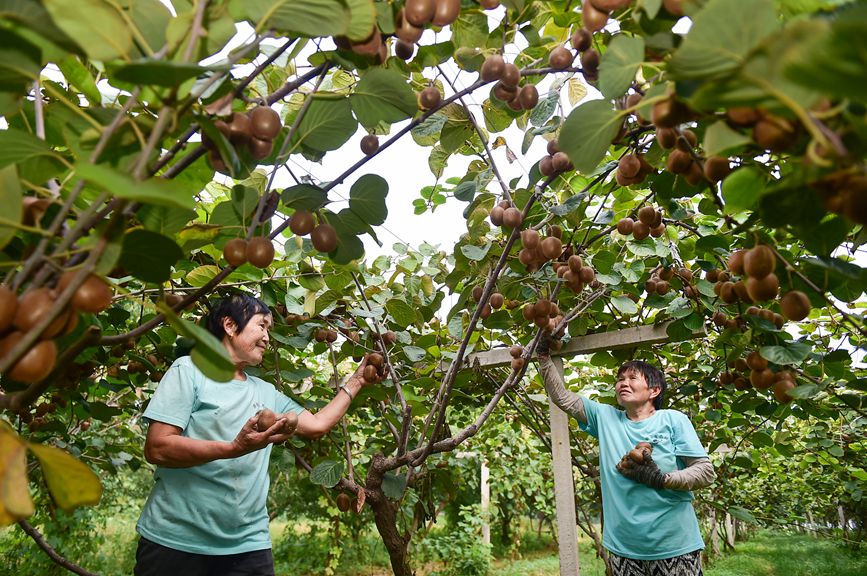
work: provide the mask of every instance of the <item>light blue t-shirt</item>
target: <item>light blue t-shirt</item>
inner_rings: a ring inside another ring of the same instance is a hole
[[[687,415],[675,410],[657,410],[650,418],[635,422],[628,419],[625,412],[614,407],[583,398],[587,424],[580,423],[580,428],[599,440],[601,486],[604,518],[603,545],[612,552],[623,557],[642,560],[655,560],[677,556],[705,548],[692,504],[694,497],[691,491],[663,489],[658,490],[627,478],[616,470],[616,465],[627,452],[643,441],[653,444],[652,457],[664,474],[684,468],[684,463],[677,457],[708,457]]]
[[[269,488],[268,463],[273,444],[235,459],[223,459],[188,468],[156,467],[154,485],[137,524],[137,532],[149,540],[170,548],[186,552],[213,555],[227,555],[271,548],[266,501]],[[229,442],[233,441],[245,423],[260,409],[268,408],[277,413],[303,412],[304,408],[261,379],[248,375],[246,381],[216,382],[208,378],[194,366],[188,355],[175,361],[160,382],[144,414],[145,419],[177,426],[183,430],[182,435],[190,438]]]

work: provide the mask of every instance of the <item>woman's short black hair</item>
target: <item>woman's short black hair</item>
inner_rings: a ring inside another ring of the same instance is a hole
[[[648,388],[659,388],[660,392],[653,400],[653,407],[658,410],[662,408],[663,399],[667,386],[665,380],[664,373],[659,369],[651,364],[641,360],[633,360],[624,363],[619,369],[617,373],[618,380],[625,372],[634,370],[643,375],[648,384]]]
[[[271,311],[263,301],[249,294],[237,293],[221,299],[212,309],[207,318],[207,329],[221,342],[225,336],[224,319],[231,318],[237,326],[238,332],[242,332],[254,315],[259,314],[271,315]]]

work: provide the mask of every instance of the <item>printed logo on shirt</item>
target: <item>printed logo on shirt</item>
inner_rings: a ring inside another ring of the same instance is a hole
[[[671,437],[661,432],[649,435],[646,441],[650,443],[655,446],[664,444],[671,443]]]

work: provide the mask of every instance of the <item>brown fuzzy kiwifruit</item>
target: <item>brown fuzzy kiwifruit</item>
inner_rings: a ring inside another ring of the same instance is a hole
[[[752,126],[761,118],[761,114],[757,109],[749,107],[731,107],[726,112],[726,119],[728,123],[737,127],[745,127]]]
[[[562,46],[557,46],[549,55],[549,66],[557,70],[562,70],[568,68],[572,63],[574,59],[574,54],[569,49]]]
[[[471,294],[472,297],[475,302],[480,302],[483,294],[483,286],[479,285],[478,285],[473,288]]]
[[[524,368],[525,361],[523,357],[512,358],[510,365],[513,371],[519,371]]]
[[[674,129],[670,128],[657,127],[655,132],[657,141],[663,149],[673,149],[677,142],[677,133]]]
[[[273,262],[275,254],[275,250],[272,242],[270,238],[266,236],[258,236],[250,239],[247,244],[246,253],[247,261],[254,266],[261,269],[267,268]]]
[[[537,248],[540,244],[541,241],[539,233],[534,229],[530,228],[521,232],[521,240],[524,247],[531,250]]]
[[[540,243],[540,249],[543,255],[548,259],[553,259],[559,257],[562,251],[562,243],[560,239],[555,237],[547,237]]]
[[[383,343],[387,346],[393,345],[397,341],[397,337],[394,331],[387,331],[382,334]]]
[[[394,46],[395,56],[405,61],[411,59],[414,53],[414,45],[413,41],[407,41],[400,39],[395,42]]]
[[[590,3],[596,8],[601,11],[610,12],[624,8],[632,3],[632,0],[590,0]]]
[[[406,17],[406,13],[405,9],[400,9],[396,17],[395,34],[399,41],[410,46],[410,50],[413,46],[411,45],[419,41],[423,33],[423,25],[417,26],[411,23]],[[409,58],[404,58],[399,54],[397,54],[397,44],[396,46],[396,54],[405,60]],[[409,55],[412,56],[412,49]]]
[[[607,23],[609,18],[609,14],[594,7],[590,0],[583,0],[581,12],[583,27],[587,29],[590,32],[596,32],[604,28]]]
[[[638,157],[634,154],[626,154],[619,160],[617,169],[625,178],[633,178],[638,175],[638,174],[641,169],[641,163]]]
[[[229,140],[234,144],[242,144],[248,142],[252,134],[252,121],[247,115],[236,112],[231,116],[231,121],[227,123]]]
[[[51,289],[44,287],[27,291],[18,301],[18,306],[12,325],[23,332],[29,331],[38,323],[54,304],[56,297]],[[48,339],[57,335],[66,327],[69,317],[69,311],[64,311],[43,331],[42,338]]]
[[[498,206],[494,206],[489,214],[489,218],[491,222],[494,226],[501,226],[503,223],[504,209]]]
[[[363,369],[362,376],[366,382],[375,382],[378,377],[378,370],[375,366],[369,364]]]
[[[626,217],[619,220],[616,226],[618,232],[622,235],[627,236],[632,234],[635,222],[630,217]]]
[[[793,144],[796,131],[794,125],[787,119],[771,114],[766,113],[754,124],[752,136],[757,145],[772,152],[781,152],[787,149]]]
[[[422,27],[433,19],[436,9],[436,0],[407,0],[404,9],[406,20],[414,26]]]
[[[768,361],[757,351],[752,351],[747,355],[746,360],[747,364],[752,370],[756,370],[760,371],[768,368]]]
[[[381,354],[374,352],[367,354],[367,361],[368,365],[374,366],[378,371],[382,369],[384,365],[384,358]]]
[[[223,252],[224,259],[232,266],[237,267],[247,262],[246,252],[247,248],[247,243],[246,239],[240,238],[235,238],[228,241],[224,247]]]
[[[315,226],[315,220],[313,214],[304,210],[296,210],[289,219],[289,229],[295,234],[299,236],[303,236],[309,234]]]
[[[482,65],[480,72],[480,76],[484,82],[490,82],[501,79],[503,75],[506,63],[500,54],[494,54],[487,57]]]
[[[535,308],[534,304],[530,303],[524,306],[522,310],[522,315],[525,320],[530,321],[536,316]]]
[[[516,99],[518,92],[517,86],[508,86],[501,80],[494,85],[492,93],[495,98],[503,102],[510,102]]]
[[[750,294],[747,288],[746,282],[743,278],[734,283],[734,289],[737,296],[737,299],[748,304],[753,302],[754,298]],[[754,285],[754,289],[760,291],[762,290],[762,288]],[[770,289],[770,284],[763,289],[768,290]]]
[[[520,227],[523,221],[523,216],[520,210],[514,207],[510,207],[504,211],[503,218],[503,226],[510,228],[516,228]]]
[[[517,87],[521,76],[520,71],[514,63],[506,63],[504,66],[502,75],[500,79],[500,83],[505,86],[515,88]]]
[[[18,298],[14,291],[5,285],[0,285],[0,334],[12,325],[18,306]]]
[[[527,84],[522,87],[518,93],[517,99],[522,109],[527,110],[533,109],[538,104],[539,96],[536,86],[532,84]]]
[[[649,226],[653,225],[656,218],[656,209],[652,206],[643,206],[638,212],[638,219],[643,223]]]
[[[311,232],[310,236],[313,247],[319,252],[325,253],[329,253],[335,250],[337,246],[337,233],[334,227],[326,223],[324,223],[315,227]]]
[[[503,307],[505,300],[504,296],[500,293],[497,292],[492,294],[489,300],[490,305],[495,309],[499,309]]]
[[[687,128],[682,130],[681,131],[676,143],[676,147],[681,150],[690,153],[697,145],[697,136],[693,131]]]
[[[787,376],[782,378],[777,378],[773,384],[773,393],[778,402],[783,403],[789,403],[795,398],[789,395],[789,391],[795,388],[795,382]]]
[[[792,321],[801,321],[809,315],[811,308],[809,299],[805,293],[800,291],[795,290],[787,293],[780,299],[780,306],[783,316]]]
[[[336,330],[331,329],[327,329],[325,334],[326,338],[326,342],[332,343],[336,341],[338,335]]]
[[[705,177],[710,181],[714,183],[724,180],[732,171],[728,157],[720,156],[710,156],[705,160],[703,169]]]
[[[273,140],[267,140],[258,138],[253,135],[247,143],[250,154],[254,159],[259,160],[267,158],[273,152]]]
[[[773,371],[767,368],[762,369],[752,369],[750,372],[749,379],[754,388],[762,390],[769,388],[774,384],[775,378]]]
[[[590,48],[592,44],[592,33],[584,28],[577,28],[573,33],[570,39],[570,41],[574,49],[580,52],[583,52]]]
[[[549,236],[562,239],[562,228],[558,225],[552,224],[548,226],[547,232]]]
[[[519,344],[515,344],[510,347],[509,351],[512,358],[518,358],[522,356],[524,352],[523,346]]]
[[[111,303],[114,289],[98,276],[91,274],[85,280],[78,288],[75,292],[70,303],[75,309],[85,312],[96,314],[107,308]],[[75,270],[69,270],[62,275],[57,287],[57,292],[62,293],[72,281],[78,272]]]
[[[251,135],[262,140],[273,140],[279,133],[282,127],[282,123],[279,114],[269,106],[258,106],[249,113],[251,131]]]
[[[420,107],[425,110],[429,110],[438,107],[442,101],[442,97],[438,89],[433,86],[428,86],[419,92],[418,97],[418,102]]]
[[[688,173],[694,164],[694,160],[690,154],[679,149],[674,149],[669,155],[666,161],[666,169],[673,174],[683,174]]]
[[[258,412],[258,417],[256,423],[256,430],[259,432],[263,432],[271,428],[276,422],[277,416],[270,408],[265,408]]]
[[[725,303],[730,304],[736,302],[738,298],[737,294],[735,290],[735,283],[728,281],[721,284],[719,296]]]
[[[496,8],[500,6],[500,0],[479,0],[479,3],[483,9],[487,10],[491,10]]]
[[[361,139],[360,144],[360,148],[365,156],[371,156],[377,152],[379,148],[379,141],[378,137],[374,134],[367,134]]]
[[[639,220],[634,222],[633,226],[632,235],[635,240],[642,240],[646,238],[650,235],[650,226],[647,224]]]
[[[314,339],[318,342],[326,342],[327,338],[327,330],[323,328],[317,328],[314,333]]]
[[[578,273],[580,280],[585,284],[589,284],[593,282],[596,277],[595,272],[593,268],[589,266],[583,266]]]
[[[567,261],[568,268],[575,273],[580,273],[580,271],[584,265],[582,258],[578,255],[572,254]]]
[[[584,73],[585,77],[589,75],[593,78],[598,71],[599,63],[600,65],[600,54],[594,49],[590,48],[582,53],[581,59],[582,71]]]
[[[566,153],[561,151],[556,153],[552,157],[552,165],[555,171],[558,172],[568,171],[573,169],[572,163]]]
[[[297,413],[293,412],[288,412],[283,415],[285,421],[282,432],[285,434],[290,434],[294,433],[297,427],[298,421],[298,417]]]
[[[39,382],[49,375],[55,366],[57,355],[57,347],[53,340],[47,339],[35,343],[12,367],[8,369],[5,375],[12,379],[20,382],[29,383]],[[0,341],[0,357],[5,357],[24,335],[24,332],[13,332]]]
[[[461,5],[461,0],[436,0],[435,9],[431,22],[435,26],[443,27],[451,24],[459,17]]]
[[[746,290],[752,300],[760,302],[775,299],[779,290],[779,282],[776,274],[770,273],[763,277],[759,278],[750,276],[746,281]]]
[[[773,272],[776,262],[773,250],[768,246],[759,244],[744,254],[743,261],[743,270],[746,275],[757,278],[761,278]]]
[[[337,495],[335,500],[337,508],[341,512],[346,512],[350,509],[351,505],[351,499],[346,493],[341,493]]]
[[[730,272],[736,275],[742,275],[744,271],[743,267],[746,250],[740,249],[731,253],[728,259],[727,265]]]
[[[689,119],[691,114],[689,108],[682,102],[672,96],[668,98],[654,103],[651,109],[651,120],[656,127],[669,128],[674,128]]]

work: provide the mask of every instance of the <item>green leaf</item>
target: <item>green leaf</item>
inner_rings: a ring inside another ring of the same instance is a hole
[[[345,0],[233,0],[230,4],[230,11],[235,17],[247,19],[254,23],[257,31],[272,29],[277,32],[292,35],[298,35],[310,37],[321,37],[346,35],[350,27],[353,16]],[[360,14],[362,20],[364,15]]]
[[[821,390],[818,385],[811,383],[801,385],[797,386],[793,389],[787,392],[788,395],[794,398],[809,398],[815,396]]]
[[[6,246],[11,239],[17,234],[18,230],[15,226],[21,223],[22,217],[22,194],[16,166],[6,166],[0,169],[0,249]]]
[[[364,256],[364,247],[357,235],[363,232],[373,232],[370,228],[349,210],[345,209],[338,214],[329,214],[328,221],[337,231],[338,241],[337,248],[329,255],[336,264],[347,264]]]
[[[78,176],[87,181],[96,185],[117,197],[157,205],[186,209],[195,209],[194,191],[188,190],[173,181],[157,178],[153,178],[138,182],[114,169],[106,165],[78,164],[75,169]]]
[[[693,18],[692,26],[683,42],[670,61],[668,71],[673,79],[707,79],[723,77],[734,71],[744,63],[749,55],[762,40],[779,29],[779,25],[773,0],[710,0]]]
[[[351,40],[356,41],[361,41],[367,39],[371,34],[377,19],[377,11],[373,0],[345,0],[350,10],[351,19],[349,26],[346,32],[346,36]],[[387,30],[383,29],[382,32],[387,34]]]
[[[536,106],[532,110],[530,114],[529,120],[532,125],[538,127],[544,126],[554,113],[559,103],[560,93],[558,90],[552,90],[540,99]],[[511,124],[511,118],[509,120]]]
[[[213,265],[203,265],[195,268],[187,273],[185,277],[186,282],[193,287],[199,288],[205,285],[209,282],[221,271],[220,267]]]
[[[724,121],[720,120],[710,125],[707,129],[704,136],[703,145],[705,152],[707,156],[718,155],[740,147],[750,142],[750,138],[746,135],[736,131],[729,127]]]
[[[390,472],[385,474],[384,473],[382,484],[383,493],[389,498],[395,500],[399,500],[402,496],[406,487],[406,475],[398,475]]]
[[[492,244],[489,240],[484,246],[466,245],[462,245],[460,248],[462,254],[472,261],[481,261],[486,257],[492,246]]]
[[[144,205],[136,214],[146,229],[169,237],[175,235],[191,221],[196,218],[196,214],[194,210],[181,209],[164,206]]]
[[[124,236],[122,253],[120,259],[120,264],[136,277],[147,282],[161,283],[166,281],[170,278],[173,265],[184,256],[180,247],[172,240],[160,234],[148,230],[138,229],[130,232]]]
[[[77,0],[73,2],[66,0],[43,0],[42,4],[50,14],[54,23],[80,46],[91,59],[105,61],[121,58],[128,54],[133,45],[132,34],[119,10],[104,0]]]
[[[733,506],[728,509],[729,514],[735,518],[749,523],[758,524],[758,522],[751,512],[743,507]]]
[[[340,480],[343,474],[344,469],[344,465],[342,461],[326,460],[316,465],[310,473],[310,481],[315,484],[330,488],[334,487]]]
[[[402,329],[416,322],[416,312],[413,307],[412,307],[404,301],[396,298],[387,301],[385,307],[389,314],[393,317],[395,321]]]
[[[316,95],[303,117],[293,138],[290,152],[295,152],[300,144],[317,151],[325,152],[338,149],[354,134],[357,128],[357,123],[352,113],[349,99],[342,97],[320,96]]]
[[[769,447],[774,445],[774,441],[772,437],[766,433],[761,431],[755,431],[750,437],[752,442],[755,447]]]
[[[371,68],[362,76],[350,98],[351,106],[355,116],[362,125],[368,129],[372,129],[382,122],[390,124],[412,117],[418,109],[415,94],[402,75],[395,70],[383,68]]]
[[[188,64],[163,60],[143,59],[116,67],[110,67],[108,71],[111,79],[135,85],[150,85],[166,87],[176,87],[188,80],[208,72],[221,71],[226,69],[199,66],[194,64]]]
[[[157,305],[159,310],[165,317],[167,322],[180,336],[191,339],[195,342],[190,355],[193,362],[198,369],[209,378],[218,382],[227,382],[233,379],[235,372],[235,367],[224,346],[211,332],[196,324],[178,317],[166,304],[161,302]]]
[[[811,349],[811,344],[804,342],[790,342],[783,346],[766,346],[762,347],[760,352],[762,357],[773,363],[783,365],[799,365],[807,356]]]
[[[102,493],[102,486],[97,475],[86,465],[66,452],[56,447],[32,443],[28,443],[28,447],[35,456],[39,460],[48,489],[57,505],[64,510],[68,511],[80,506],[98,504]]]
[[[633,82],[640,66],[644,59],[644,50],[645,46],[643,38],[639,36],[630,36],[623,34],[617,34],[612,40],[602,57],[599,68],[599,77],[598,86],[604,97],[611,99],[623,95]]]
[[[565,121],[558,140],[560,149],[565,152],[578,170],[584,173],[592,173],[604,157],[613,139],[619,130],[621,121],[621,114],[612,108],[611,103],[605,100],[593,100],[583,104],[571,112]]]
[[[80,62],[76,56],[71,55],[57,64],[59,68],[70,84],[81,92],[87,99],[90,104],[97,106],[101,105],[101,95],[95,82],[88,69]]]
[[[300,184],[287,188],[281,193],[281,200],[286,207],[298,210],[314,211],[325,205],[328,201],[327,195],[320,187],[310,184]]]
[[[427,354],[425,349],[420,347],[412,346],[404,346],[402,350],[403,352],[410,361],[415,362],[421,361]]]
[[[4,130],[0,130],[0,168],[19,163],[30,158],[41,155],[54,155],[49,146],[42,140],[26,132],[12,128],[9,128]]]
[[[736,170],[725,179],[722,184],[722,194],[725,201],[724,211],[728,214],[733,214],[752,209],[758,201],[766,185],[766,177],[761,171],[752,167],[745,167]]]
[[[388,193],[388,182],[379,175],[369,174],[362,176],[354,183],[350,190],[349,209],[369,226],[376,226],[385,223],[388,212],[385,200]]]
[[[637,304],[629,298],[625,296],[616,296],[611,298],[611,304],[621,313],[629,315],[637,313]]]
[[[553,214],[562,217],[574,211],[579,207],[586,197],[585,193],[581,193],[568,197],[563,203],[550,207],[549,211]]]

